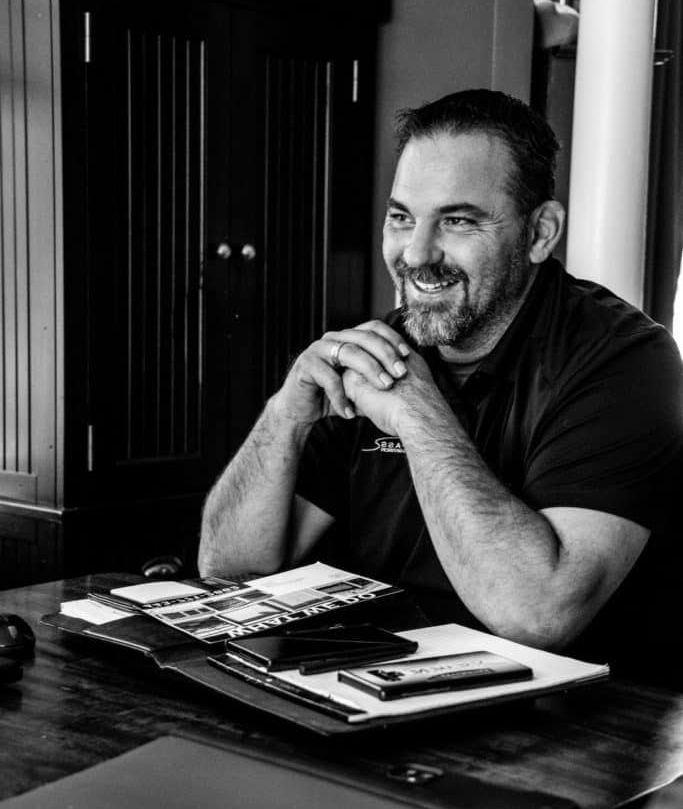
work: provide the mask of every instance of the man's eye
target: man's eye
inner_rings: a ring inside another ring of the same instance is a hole
[[[410,222],[410,218],[408,214],[398,211],[389,211],[387,214],[387,221],[399,225],[405,224]]]
[[[465,227],[472,226],[475,222],[473,220],[463,217],[451,216],[447,216],[443,220],[444,225],[451,227]]]

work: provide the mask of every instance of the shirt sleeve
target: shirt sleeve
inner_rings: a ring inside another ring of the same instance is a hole
[[[526,469],[523,498],[533,507],[570,506],[594,509],[622,516],[655,531],[669,522],[683,465],[683,402],[680,358],[671,338],[662,329],[633,339],[623,350],[613,351],[607,361],[574,376],[564,386],[549,414],[543,415]]]

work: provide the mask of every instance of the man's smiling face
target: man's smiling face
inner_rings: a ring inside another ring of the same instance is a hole
[[[503,140],[481,132],[452,135],[447,133],[415,138],[407,143],[399,159],[384,226],[383,255],[390,273],[400,293],[406,328],[417,344],[448,346],[474,350],[492,337],[499,337],[515,315],[530,279],[527,220],[519,214],[508,186],[513,161]]]

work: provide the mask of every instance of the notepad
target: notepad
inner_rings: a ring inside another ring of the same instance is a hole
[[[563,688],[573,687],[606,679],[609,675],[609,666],[589,663],[537,649],[456,624],[445,624],[397,633],[405,638],[419,642],[420,657],[435,658],[451,655],[484,651],[507,658],[531,669],[534,677],[521,681],[490,684],[473,688],[437,693],[411,695],[400,699],[384,701],[338,680],[338,671],[304,676],[295,670],[272,673],[271,678],[285,681],[299,689],[312,691],[326,698],[346,701],[360,710],[347,717],[346,722],[361,723],[384,718],[407,717],[413,715],[427,715],[447,709],[481,707],[514,699],[534,697]]]

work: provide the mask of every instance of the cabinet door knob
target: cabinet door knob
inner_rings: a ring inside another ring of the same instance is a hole
[[[227,242],[221,242],[216,249],[216,255],[223,260],[227,260],[231,257],[232,253],[232,249]]]
[[[242,246],[241,253],[242,257],[247,261],[252,261],[256,256],[256,250],[254,246],[248,243]]]

